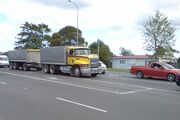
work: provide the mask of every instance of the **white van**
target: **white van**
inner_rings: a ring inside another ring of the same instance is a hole
[[[9,61],[7,56],[5,55],[0,55],[0,67],[8,67],[9,65]]]

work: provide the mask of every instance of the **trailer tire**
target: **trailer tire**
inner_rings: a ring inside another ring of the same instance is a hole
[[[18,70],[19,68],[17,63],[13,63],[13,66],[12,66],[14,70]]]
[[[45,74],[49,73],[49,66],[48,65],[44,65],[43,68],[44,73],[47,73]]]
[[[49,67],[50,71],[49,69],[50,73],[51,74],[55,74],[56,73],[56,69],[55,65],[50,65],[50,69]]]
[[[12,71],[14,68],[13,67],[13,63],[11,63],[10,62],[9,67]]]

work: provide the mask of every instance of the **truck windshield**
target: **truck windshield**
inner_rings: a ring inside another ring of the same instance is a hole
[[[78,55],[89,55],[90,54],[90,50],[86,48],[87,49],[82,48],[84,49],[80,48],[82,49],[75,49],[75,54]]]

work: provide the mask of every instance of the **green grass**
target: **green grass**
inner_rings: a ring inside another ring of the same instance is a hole
[[[122,69],[112,68],[108,68],[108,71],[113,72],[125,72],[129,73],[130,71],[130,69]]]

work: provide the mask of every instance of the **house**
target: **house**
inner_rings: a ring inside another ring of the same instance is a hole
[[[133,65],[144,65],[149,63],[149,61],[153,61],[154,60],[150,57],[152,56],[146,55],[133,55],[131,56],[116,56],[112,57],[112,68],[126,69],[130,69]]]

